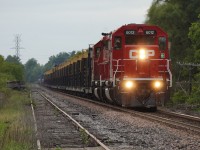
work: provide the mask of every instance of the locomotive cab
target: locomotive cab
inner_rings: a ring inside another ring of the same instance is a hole
[[[94,76],[93,81],[99,82],[99,84],[95,86],[95,96],[99,99],[114,103],[126,107],[151,107],[155,108],[160,103],[164,103],[167,99],[167,94],[169,89],[172,85],[172,75],[170,69],[170,64],[168,44],[168,37],[166,33],[156,26],[145,25],[129,24],[130,25],[125,25],[110,34],[106,34],[98,44],[94,45],[95,52],[94,50],[94,65],[93,72]],[[106,44],[99,44],[102,43],[108,43],[111,42],[111,47],[107,46],[107,50],[104,46]]]

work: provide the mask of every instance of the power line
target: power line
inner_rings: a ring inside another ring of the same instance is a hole
[[[196,66],[200,66],[200,64],[190,63],[183,63],[177,62],[178,65],[183,66],[192,66],[192,67]]]

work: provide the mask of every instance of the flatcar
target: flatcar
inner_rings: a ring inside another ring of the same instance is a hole
[[[169,92],[172,85],[171,61],[169,51],[168,37],[167,33],[157,26],[142,24],[127,24],[129,25],[124,25],[117,29],[109,33],[102,33],[102,39],[93,45],[89,45],[88,50],[81,53],[61,64],[44,73],[44,85],[54,88],[81,93],[85,95],[94,95],[98,100],[119,105],[123,107],[146,107],[155,110],[159,104],[164,104],[169,98]]]

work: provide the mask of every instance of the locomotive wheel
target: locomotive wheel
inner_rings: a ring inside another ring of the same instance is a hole
[[[116,105],[122,106],[122,104],[121,95],[115,95],[114,101]]]

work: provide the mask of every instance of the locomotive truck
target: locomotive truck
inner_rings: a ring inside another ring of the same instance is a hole
[[[49,70],[44,73],[44,85],[53,88],[65,90],[69,92],[78,93],[84,95],[90,95],[94,96],[101,101],[119,105],[123,107],[146,107],[155,110],[159,104],[164,104],[169,98],[169,92],[172,85],[172,74],[171,72],[169,51],[168,36],[162,29],[157,26],[141,24],[127,24],[129,25],[124,25],[117,29],[109,33],[102,33],[102,39],[93,45],[89,45],[88,49],[59,65]]]

